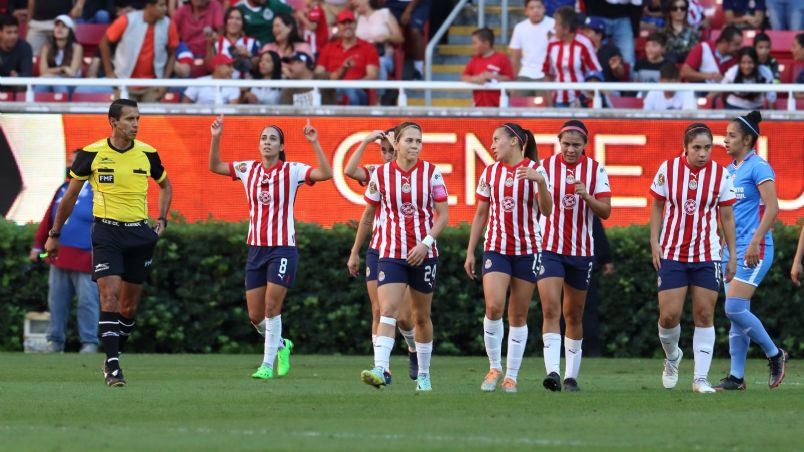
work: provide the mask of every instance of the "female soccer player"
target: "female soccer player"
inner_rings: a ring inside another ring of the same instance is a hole
[[[373,231],[369,247],[366,254],[366,283],[371,305],[372,315],[372,344],[374,344],[380,316],[379,304],[377,296],[377,269],[379,253],[378,249],[380,237],[378,231],[377,224],[380,211],[376,210],[375,217],[365,217],[361,218],[347,265],[351,276],[357,276],[359,269],[359,254],[369,230]],[[358,148],[348,161],[344,169],[344,174],[357,181],[364,186],[368,184],[370,178],[376,167],[372,165],[365,167],[359,167],[359,161],[368,144],[379,140],[381,154],[384,164],[394,160],[395,153],[392,141],[394,130],[390,128],[387,132],[376,131],[366,136]],[[408,347],[409,367],[409,377],[414,380],[418,377],[418,363],[415,348],[415,330],[411,322],[411,312],[409,298],[400,310],[400,315],[397,321],[397,327],[404,338]]]
[[[762,323],[750,310],[751,299],[756,289],[772,265],[774,250],[771,228],[779,210],[775,186],[775,174],[768,162],[756,154],[754,147],[759,136],[761,115],[758,111],[753,111],[747,115],[736,118],[728,124],[724,141],[727,152],[735,161],[727,168],[732,177],[737,200],[733,207],[736,231],[737,270],[733,280],[725,285],[726,298],[724,311],[731,322],[729,337],[729,349],[731,357],[731,367],[729,375],[721,380],[716,390],[744,390],[746,386],[744,379],[745,366],[749,344],[752,340],[761,346],[769,362],[770,373],[768,385],[772,389],[780,385],[784,377],[786,353],[776,346],[766,331]],[[728,262],[730,253],[725,249],[722,262]]]
[[[704,123],[692,123],[684,132],[684,155],[662,163],[649,190],[654,199],[650,220],[650,240],[653,264],[658,273],[659,337],[666,356],[662,379],[663,387],[670,389],[676,386],[678,379],[678,367],[683,355],[678,343],[681,329],[680,321],[688,288],[691,293],[695,328],[693,339],[694,367],[693,391],[697,393],[715,393],[708,379],[715,339],[713,321],[714,309],[721,280],[721,249],[718,222],[720,217],[728,250],[735,250],[735,226],[732,206],[736,201],[731,177],[726,169],[711,160],[712,132]],[[729,282],[735,274],[736,254],[732,253],[726,265],[725,278]]]
[[[223,130],[223,114],[210,125],[212,138],[209,159],[209,168],[213,173],[229,176],[243,183],[249,203],[248,260],[246,266],[246,297],[250,321],[260,330],[264,321],[265,337],[263,363],[251,377],[264,380],[274,378],[274,361],[279,350],[276,373],[278,377],[285,376],[289,370],[289,356],[293,346],[291,341],[282,338],[281,314],[284,300],[288,290],[294,285],[298,258],[295,242],[294,207],[296,192],[302,184],[312,185],[316,182],[332,178],[332,169],[318,141],[317,130],[308,123],[303,130],[305,137],[313,146],[319,165],[318,169],[302,163],[285,161],[285,140],[283,131],[277,126],[271,124],[262,130],[259,140],[260,160],[222,162],[220,156],[220,141]]]
[[[551,190],[547,174],[539,164],[536,145],[532,133],[513,123],[505,123],[494,131],[491,148],[495,153],[497,161],[484,169],[477,186],[478,205],[472,224],[464,267],[468,276],[475,280],[475,250],[484,227],[488,225],[485,235],[483,259],[483,284],[486,307],[486,314],[483,322],[484,340],[491,367],[480,388],[485,392],[493,392],[502,375],[501,352],[504,329],[502,317],[506,301],[506,293],[510,287],[508,313],[509,327],[506,372],[501,388],[506,392],[517,392],[517,377],[528,338],[527,313],[538,275],[541,232],[536,214],[550,215],[552,208]]]
[[[385,375],[394,343],[396,320],[405,302],[405,293],[409,289],[415,326],[415,344],[418,360],[417,391],[432,391],[429,371],[433,342],[433,328],[430,316],[432,296],[435,287],[438,264],[438,251],[434,242],[448,222],[447,192],[441,172],[434,164],[418,159],[422,146],[422,129],[417,123],[404,122],[398,126],[394,135],[396,159],[379,167],[372,173],[365,197],[367,204],[364,219],[373,217],[378,206],[382,209],[378,224],[379,231],[378,296],[380,307],[380,318],[374,348],[375,368],[361,372],[362,381],[378,388],[391,383]]]
[[[564,390],[574,392],[580,390],[577,380],[581,362],[583,333],[582,322],[586,297],[593,265],[594,246],[593,231],[593,215],[607,220],[611,212],[611,192],[607,174],[603,166],[585,155],[585,147],[588,141],[588,130],[581,121],[571,120],[564,123],[558,134],[561,153],[543,160],[542,164],[553,184],[553,202],[555,207],[546,219],[542,243],[541,264],[537,283],[543,311],[543,333],[545,366],[547,375],[543,382],[544,388],[554,391],[561,391],[561,380],[559,371],[561,350],[560,319],[562,312],[562,290],[563,294],[563,314],[566,326],[564,345],[566,362],[563,386]]]

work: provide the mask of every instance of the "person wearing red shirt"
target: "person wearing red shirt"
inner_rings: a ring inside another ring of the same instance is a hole
[[[181,41],[187,45],[195,57],[201,58],[205,57],[208,38],[214,32],[220,32],[223,25],[223,8],[220,2],[208,0],[192,0],[178,8],[171,19],[179,33]]]
[[[485,85],[513,79],[514,75],[510,61],[506,55],[494,50],[494,35],[492,30],[488,28],[482,28],[472,32],[472,48],[476,55],[468,63],[461,78],[465,82]],[[499,107],[500,101],[500,90],[474,90],[473,95],[474,107]]]
[[[726,71],[737,63],[736,55],[742,44],[742,33],[737,27],[727,26],[721,32],[714,45],[707,42],[701,42],[692,49],[683,64],[680,74],[682,79],[687,82],[697,82],[716,83],[721,81]]]
[[[300,16],[304,29],[304,38],[309,44],[316,55],[325,47],[329,39],[329,31],[325,13],[321,5],[321,0],[306,0],[306,9],[305,14]]]
[[[316,73],[328,73],[331,80],[377,80],[379,71],[379,58],[375,46],[368,42],[357,38],[355,34],[356,24],[354,13],[348,10],[344,10],[337,16],[338,32],[341,38],[328,44],[322,49],[316,69]],[[338,98],[345,96],[348,100],[349,105],[368,105],[368,96],[365,90],[354,88],[340,88],[335,91]]]

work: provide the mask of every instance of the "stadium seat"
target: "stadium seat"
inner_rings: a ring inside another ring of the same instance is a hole
[[[72,102],[102,103],[106,103],[110,102],[114,100],[114,93],[82,93],[78,92],[72,94],[71,99]]]
[[[32,71],[32,76],[34,77],[38,77],[40,76],[39,63],[39,59],[38,54],[37,56],[33,56]]]
[[[787,106],[788,98],[777,98],[775,105],[775,109],[784,111],[787,110]],[[796,111],[804,111],[804,99],[796,99]]]
[[[304,11],[306,7],[305,2],[305,0],[286,0],[286,3],[294,9],[294,10],[299,11]]]
[[[194,58],[191,68],[190,78],[199,78],[208,75],[210,71],[206,64],[204,59],[200,58]]]
[[[640,109],[642,109],[644,105],[644,102],[642,98],[634,97],[610,96],[608,98],[613,108]]]
[[[34,102],[67,102],[69,97],[68,94],[62,93],[52,93],[49,92],[45,93],[34,93]],[[24,97],[24,93],[17,93],[19,94],[23,94]]]
[[[0,101],[5,102],[13,102],[17,100],[16,95],[15,97],[14,93],[8,92],[0,92]]]
[[[713,109],[713,100],[707,97],[701,97],[696,99],[697,100],[697,104],[699,109]]]
[[[181,101],[181,95],[180,93],[172,92],[168,92],[167,91],[161,100],[162,103],[180,103]]]
[[[26,21],[20,21],[19,25],[18,26],[18,31],[19,39],[25,40],[26,38],[28,25]]]
[[[792,53],[791,51],[792,43],[796,35],[801,31],[787,31],[767,30],[766,33],[771,40],[771,54],[778,59],[783,59],[792,58]]]
[[[789,59],[780,59],[776,61],[779,63],[780,81],[782,83],[793,83],[795,76],[796,72],[795,70],[797,66],[795,60]]]
[[[546,107],[546,101],[545,97],[541,96],[537,96],[533,97],[509,97],[509,107],[527,108],[531,108]]]
[[[85,57],[90,58],[97,53],[98,46],[104,35],[109,25],[107,24],[93,24],[82,23],[77,24],[75,33],[77,41],[82,44]]]

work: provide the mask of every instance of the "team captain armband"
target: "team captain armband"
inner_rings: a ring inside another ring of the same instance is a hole
[[[448,200],[448,196],[446,188],[444,185],[437,185],[432,188],[433,198],[437,202],[443,202]]]

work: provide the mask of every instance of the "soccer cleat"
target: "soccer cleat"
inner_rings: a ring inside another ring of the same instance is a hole
[[[561,392],[561,380],[559,374],[555,372],[551,372],[551,373],[547,375],[543,381],[543,386],[547,389],[553,392]]]
[[[692,386],[693,392],[706,394],[709,393],[715,393],[716,391],[711,385],[707,378],[699,378],[694,380]]]
[[[379,389],[390,384],[390,374],[384,372],[382,368],[376,367],[370,370],[365,370],[361,372],[361,380],[365,383],[375,387],[375,388]]]
[[[421,374],[417,376],[417,380],[416,393],[425,392],[431,392],[432,390],[429,374]]]
[[[575,378],[568,378],[564,380],[563,385],[563,390],[566,392],[580,392],[580,388]]]
[[[485,377],[485,378],[481,385],[481,391],[486,392],[491,392],[495,391],[498,382],[502,376],[501,370],[497,369],[491,368]]]
[[[720,380],[719,384],[713,388],[717,391],[725,391],[746,390],[746,384],[744,379],[739,379],[730,374],[726,377]]]
[[[508,393],[516,393],[517,391],[517,382],[514,380],[510,378],[506,377],[503,382],[501,386],[503,392]]]
[[[417,352],[408,350],[409,364],[409,376],[411,380],[416,380],[418,375],[418,357]]]
[[[266,366],[265,365],[261,365],[256,372],[251,375],[252,378],[257,379],[264,380],[273,379],[274,377],[273,369]]]
[[[787,353],[779,347],[779,351],[775,357],[768,358],[769,372],[769,379],[768,384],[770,389],[773,389],[779,386],[784,378],[785,374],[785,365],[787,358]]]
[[[678,379],[678,371],[680,363],[683,357],[683,352],[679,347],[678,352],[678,356],[675,360],[665,359],[664,364],[664,368],[662,376],[662,383],[664,388],[671,389],[677,385]]]
[[[383,373],[385,379],[385,383],[386,385],[390,385],[392,382],[392,374],[390,370],[391,369],[386,369]]]
[[[284,339],[284,347],[277,351],[277,376],[282,377],[286,376],[289,372],[290,368],[290,355],[294,345],[292,341],[288,339]]]
[[[110,369],[106,363],[104,362],[103,370],[104,374],[105,384],[110,387],[124,387],[126,384],[126,382],[121,369]]]

